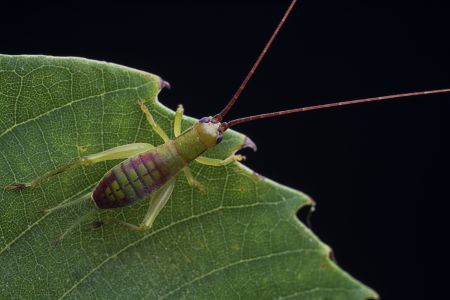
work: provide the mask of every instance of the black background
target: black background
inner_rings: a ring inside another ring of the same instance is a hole
[[[352,275],[377,290],[383,299],[431,299],[428,291],[440,292],[444,287],[437,282],[424,282],[438,276],[427,268],[439,269],[446,256],[443,243],[448,235],[445,213],[448,196],[445,192],[448,175],[443,166],[444,156],[443,149],[447,134],[450,95],[436,95],[398,101],[363,105],[299,114],[242,125],[237,129],[251,137],[259,147],[258,153],[245,152],[248,156],[247,165],[263,175],[312,195],[318,205],[312,219],[313,229],[323,241],[333,247],[338,263]],[[207,116],[218,112],[235,91],[290,1],[173,1],[83,4],[66,2],[57,4],[39,2],[29,5],[2,6],[0,54],[41,54],[63,56],[78,56],[118,63],[158,74],[172,83],[172,90],[163,92],[159,99],[173,110],[178,103],[183,103],[187,114],[197,117]],[[450,87],[450,12],[443,1],[333,1],[307,0],[299,3],[255,76],[230,114],[229,118],[348,99],[420,90]]]

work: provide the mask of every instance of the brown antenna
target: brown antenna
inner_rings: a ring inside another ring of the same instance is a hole
[[[431,94],[435,94],[450,93],[450,89],[437,89],[439,90],[434,90],[414,92],[406,93],[377,97],[366,98],[347,101],[339,102],[306,107],[287,110],[263,114],[240,118],[227,122],[223,122],[223,129],[225,130],[230,127],[243,123],[250,122],[255,120],[276,117],[289,114],[308,111],[316,110],[333,107],[340,106],[352,105],[354,104],[371,102],[404,98],[409,97],[427,95]]]
[[[245,78],[233,96],[221,112],[213,117],[216,121],[220,122],[223,118],[228,112],[239,97],[256,70],[260,63],[271,46],[278,33],[292,10],[297,1],[298,0],[293,0],[287,9],[284,15],[276,28],[272,34],[269,40],[258,57],[254,64]]]

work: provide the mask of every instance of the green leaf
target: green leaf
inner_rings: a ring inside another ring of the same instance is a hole
[[[296,217],[296,210],[313,202],[306,195],[257,175],[240,163],[218,168],[192,164],[193,175],[208,189],[205,195],[190,187],[183,176],[179,176],[173,196],[158,218],[153,228],[145,233],[131,232],[122,226],[106,222],[103,226],[91,226],[95,220],[106,220],[116,217],[137,224],[146,212],[147,201],[122,209],[100,211],[96,217],[76,226],[56,247],[53,242],[89,209],[90,203],[49,213],[43,211],[91,190],[104,173],[117,162],[109,162],[72,170],[48,181],[33,190],[11,191],[0,189],[0,299],[61,299],[65,298],[88,299],[194,298],[329,299],[362,299],[377,298],[376,293],[349,276],[330,260],[330,249],[316,238]],[[59,58],[40,56],[0,56],[0,186],[32,179],[81,156],[124,144],[136,142],[162,143],[161,139],[151,130],[137,104],[139,98],[144,99],[161,127],[171,134],[174,113],[156,100],[160,85],[160,77],[151,74],[117,65],[76,58]],[[220,145],[208,155],[224,158],[238,145],[242,146],[245,136],[230,130]],[[188,127],[194,120],[186,117],[183,126]]]

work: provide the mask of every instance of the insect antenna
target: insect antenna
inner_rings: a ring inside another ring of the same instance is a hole
[[[240,118],[223,123],[223,129],[225,130],[230,127],[240,124],[250,122],[256,120],[268,118],[281,116],[294,113],[317,110],[327,108],[350,105],[361,103],[375,102],[378,101],[398,99],[409,97],[426,95],[435,94],[450,93],[450,89],[436,89],[438,90],[433,90],[414,92],[397,94],[384,96],[367,98],[352,100],[319,105],[304,107],[275,112],[262,114]]]
[[[213,117],[216,121],[220,122],[223,118],[228,112],[234,104],[241,94],[244,89],[267,52],[271,46],[278,33],[282,27],[291,12],[297,1],[298,0],[293,0],[287,9],[285,13],[274,31],[252,67],[233,96],[224,108],[223,108],[221,112]]]
[[[256,115],[235,119],[228,122],[223,122],[222,121],[224,117],[229,111],[243,91],[264,57],[293,9],[297,1],[298,0],[292,0],[289,6],[268,41],[250,70],[233,96],[219,114],[217,114],[212,118],[218,122],[222,122],[221,126],[222,130],[226,130],[230,127],[240,124],[250,122],[256,120],[280,116],[295,113],[316,110],[333,107],[380,101],[398,99],[409,97],[435,94],[450,93],[450,89],[440,89],[405,93],[376,97],[372,97],[332,103],[313,106],[298,108],[275,112]]]

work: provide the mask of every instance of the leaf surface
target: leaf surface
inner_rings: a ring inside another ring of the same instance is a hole
[[[192,164],[193,175],[208,189],[204,195],[190,187],[183,176],[178,177],[173,196],[156,221],[153,228],[145,233],[131,232],[122,226],[105,222],[115,217],[138,225],[146,211],[146,201],[121,209],[100,211],[92,218],[75,226],[57,247],[53,242],[91,208],[89,203],[49,213],[42,212],[90,191],[106,171],[119,161],[114,161],[72,170],[48,181],[33,190],[14,191],[0,190],[0,299],[166,299],[197,298],[250,299],[371,299],[377,297],[376,293],[351,277],[329,259],[330,250],[314,236],[312,232],[297,220],[296,210],[313,202],[306,195],[262,177],[238,163],[218,168]],[[30,180],[79,157],[129,143],[145,142],[157,145],[163,141],[151,130],[137,104],[138,99],[144,99],[161,127],[172,136],[174,113],[156,101],[161,81],[158,76],[117,65],[77,58],[59,58],[40,56],[0,56],[0,186]],[[246,140],[244,135],[229,130],[221,144],[207,155],[223,159]],[[185,118],[182,127],[187,128],[195,119]],[[104,220],[104,226],[92,226],[96,220]]]

